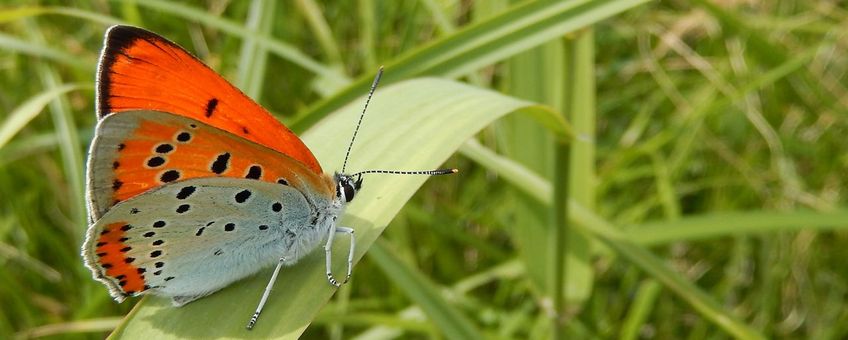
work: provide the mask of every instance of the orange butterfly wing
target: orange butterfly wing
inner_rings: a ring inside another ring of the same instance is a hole
[[[118,25],[108,29],[98,71],[97,113],[99,118],[115,112],[144,109],[166,112],[191,118],[275,150],[303,163],[306,167],[318,174],[322,174],[322,169],[312,153],[295,134],[278,121],[267,111],[192,55],[177,45],[154,33],[135,27]]]

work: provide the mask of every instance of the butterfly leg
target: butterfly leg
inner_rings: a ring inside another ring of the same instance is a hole
[[[352,272],[352,263],[354,254],[355,246],[354,230],[352,228],[342,227],[336,227],[335,225],[330,228],[327,242],[324,247],[325,251],[326,271],[327,277],[330,284],[336,287],[340,287],[344,283],[348,282]],[[345,281],[339,283],[332,274],[332,246],[335,233],[341,233],[350,235],[350,247],[347,261],[348,265]]]
[[[260,314],[269,296],[273,286],[282,267],[286,260],[286,257],[281,257],[278,262],[277,266],[275,268],[271,278],[266,287],[261,298],[256,310],[246,327],[248,330],[252,329],[257,321]]]
[[[352,264],[354,256],[355,248],[355,244],[354,229],[346,227],[336,227],[336,233],[341,233],[348,234],[350,238],[350,244],[348,257],[347,262],[348,265],[347,270],[346,277],[343,283],[347,283],[351,277],[352,271]]]

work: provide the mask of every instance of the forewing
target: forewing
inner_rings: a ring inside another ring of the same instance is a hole
[[[116,112],[145,109],[169,112],[194,119],[268,147],[299,161],[314,172],[321,173],[321,167],[311,152],[295,134],[278,121],[268,112],[184,49],[164,38],[151,32],[135,27],[119,25],[111,27],[106,34],[97,77],[97,114],[101,118]]]

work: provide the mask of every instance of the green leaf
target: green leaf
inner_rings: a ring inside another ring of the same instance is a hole
[[[372,101],[350,156],[348,172],[370,169],[431,169],[439,166],[468,139],[493,121],[507,114],[518,112],[536,117],[544,114],[544,108],[490,91],[439,79],[419,79],[400,83],[378,90]],[[236,283],[219,292],[180,308],[171,307],[168,300],[156,297],[146,298],[139,303],[113,335],[131,335],[135,338],[191,337],[196,338],[219,337],[295,338],[303,332],[318,311],[333,294],[334,290],[326,281],[323,252],[315,251],[295,266],[283,270],[260,320],[252,332],[244,329],[270,275],[270,269],[256,276]],[[364,180],[363,189],[349,206],[339,224],[356,228],[357,247],[356,260],[363,255],[405,203],[428,178],[423,176],[368,175]],[[346,148],[364,101],[358,98],[321,121],[301,136],[328,172],[341,168]],[[334,269],[338,272],[345,270],[344,255],[348,242],[336,242]],[[461,180],[462,172],[458,176],[434,178],[430,180],[451,181]],[[352,284],[356,284],[355,270]]]

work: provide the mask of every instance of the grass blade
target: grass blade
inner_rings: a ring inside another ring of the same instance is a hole
[[[40,113],[41,113],[48,104],[60,96],[71,91],[77,90],[87,87],[81,84],[64,84],[47,90],[31,98],[17,107],[9,113],[4,122],[0,126],[0,150],[21,130],[33,119]]]
[[[698,287],[667,267],[659,258],[629,240],[629,235],[623,233],[609,222],[573,200],[569,204],[571,222],[585,233],[602,242],[671,290],[688,303],[703,316],[730,334],[745,339],[758,339],[762,336],[728,312],[722,310],[721,306],[710,296]],[[507,176],[518,174],[523,174],[531,176],[537,176],[529,171],[500,172],[500,168],[488,168],[490,170],[500,174],[510,183],[521,183],[516,187],[523,188],[528,188],[527,183],[540,183],[540,179],[524,178],[512,178]],[[537,193],[533,195],[540,198],[542,203],[552,204],[550,196],[543,197]],[[501,158],[496,161],[488,161],[482,165],[511,162],[506,159]],[[546,185],[542,192],[551,190],[551,184],[541,179]],[[522,166],[514,163],[510,168],[516,169]],[[482,153],[476,155],[480,157]]]
[[[266,69],[268,56],[266,48],[257,44],[255,36],[270,36],[274,15],[275,1],[254,0],[251,4],[247,22],[245,26],[253,33],[245,36],[242,42],[237,78],[237,86],[247,95],[257,101],[260,100]]]
[[[147,0],[136,3],[141,6],[154,9],[209,26],[242,38],[250,37],[253,33],[242,25],[189,6],[174,2],[157,0]],[[296,48],[265,35],[255,35],[256,42],[278,56],[330,80],[334,83],[343,85],[348,83],[347,77],[338,71],[319,62],[314,60]]]
[[[433,321],[445,337],[449,339],[480,339],[484,337],[469,320],[446,302],[439,291],[427,277],[400,261],[395,255],[391,254],[391,249],[379,241],[374,243],[369,253],[369,257],[375,261],[389,278],[414,302],[423,309],[429,319]]]
[[[382,81],[384,85],[408,78],[425,75],[434,75],[456,77],[472,72],[483,66],[488,65],[590,25],[648,1],[649,0],[613,0],[611,1],[531,1],[511,8],[502,14],[467,27],[417,50],[411,52],[392,63],[386,65],[386,73]],[[363,75],[342,91],[310,108],[302,118],[289,126],[295,131],[303,131],[330,113],[366,92],[375,73],[371,72]]]

